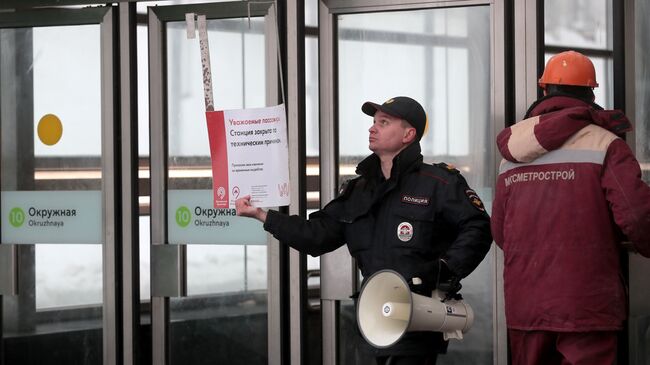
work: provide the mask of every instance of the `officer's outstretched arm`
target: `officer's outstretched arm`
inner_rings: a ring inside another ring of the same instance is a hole
[[[324,253],[332,251],[344,244],[343,225],[325,215],[315,215],[320,217],[319,218],[308,220],[296,215],[289,216],[272,210],[266,211],[258,207],[254,207],[250,201],[250,196],[245,196],[236,200],[236,211],[238,216],[255,218],[264,223],[264,229],[270,233],[277,239],[304,253],[314,256],[318,256]]]
[[[343,224],[325,215],[321,215],[316,218],[306,219],[296,215],[287,215],[269,209],[264,226],[264,229],[270,233],[277,239],[282,242],[301,252],[316,256],[332,251],[336,249],[344,244],[344,228]]]

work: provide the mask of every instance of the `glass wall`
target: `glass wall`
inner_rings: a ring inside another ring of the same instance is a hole
[[[368,149],[368,130],[373,120],[361,112],[361,105],[368,100],[381,103],[392,97],[402,95],[413,97],[423,105],[429,117],[429,127],[421,142],[425,163],[444,162],[455,165],[479,194],[489,209],[492,198],[494,155],[492,136],[490,101],[491,90],[490,37],[490,7],[477,6],[442,9],[342,15],[338,16],[338,39],[339,167],[340,183],[354,176],[355,166],[370,153]],[[476,271],[463,281],[463,295],[476,311],[474,326],[462,342],[451,341],[448,354],[439,359],[438,364],[492,364],[492,256],[488,255]],[[368,355],[359,352],[356,341],[363,341],[356,332],[354,307],[351,301],[341,304],[341,364],[370,363]]]

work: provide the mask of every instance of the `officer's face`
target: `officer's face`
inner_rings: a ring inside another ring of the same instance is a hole
[[[415,129],[409,126],[407,122],[378,110],[374,115],[373,124],[369,129],[369,149],[379,155],[383,153],[388,154],[393,154],[400,151],[404,146],[412,141],[412,137],[415,133]]]

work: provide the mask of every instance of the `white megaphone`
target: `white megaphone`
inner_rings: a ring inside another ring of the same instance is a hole
[[[382,270],[372,275],[363,286],[358,299],[357,314],[358,325],[364,338],[374,347],[383,348],[393,345],[408,331],[429,331],[442,332],[445,340],[452,338],[463,339],[463,333],[467,332],[473,324],[474,314],[472,308],[462,300],[447,300],[443,302],[438,290],[434,291],[432,297],[412,293],[406,280],[397,272],[390,270]]]

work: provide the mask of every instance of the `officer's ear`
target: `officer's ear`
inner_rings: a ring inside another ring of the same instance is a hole
[[[410,126],[405,129],[403,140],[403,144],[408,144],[414,141],[417,137],[417,133],[415,128]]]

